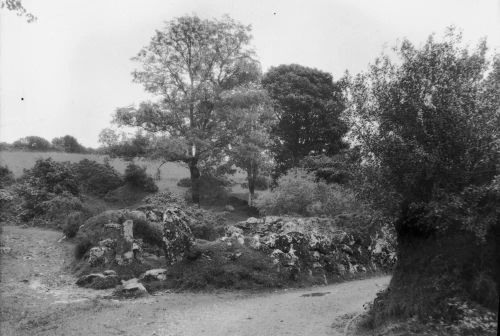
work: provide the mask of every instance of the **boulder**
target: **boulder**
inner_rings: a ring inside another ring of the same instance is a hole
[[[230,205],[226,205],[224,208],[225,211],[231,212],[235,211],[235,210],[234,206]]]
[[[109,248],[104,246],[95,246],[97,247],[93,247],[89,250],[88,255],[87,261],[90,265],[94,267],[97,266],[102,266],[110,263],[113,259],[114,255],[113,250]]]
[[[125,282],[122,279],[122,284],[116,288],[113,294],[115,296],[127,298],[135,298],[149,295],[145,287],[141,284],[137,278],[133,278]]]
[[[190,250],[194,242],[194,237],[189,226],[191,219],[183,210],[178,207],[168,207],[163,214],[163,247],[165,254],[167,265],[171,265],[183,259]]]
[[[120,280],[114,271],[106,271],[103,273],[96,273],[85,275],[81,277],[77,280],[76,285],[87,288],[98,289],[104,289],[113,288],[120,284]]]
[[[166,280],[167,274],[167,269],[161,268],[157,268],[159,269],[153,269],[149,270],[142,274],[139,278],[141,281],[145,281]]]

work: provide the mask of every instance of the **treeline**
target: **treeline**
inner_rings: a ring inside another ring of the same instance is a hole
[[[0,151],[29,151],[44,152],[53,151],[71,153],[81,153],[88,154],[97,153],[97,150],[92,148],[81,145],[76,138],[70,135],[65,135],[65,136],[53,138],[51,142],[40,136],[26,136],[15,141],[11,144],[4,142],[0,143]]]

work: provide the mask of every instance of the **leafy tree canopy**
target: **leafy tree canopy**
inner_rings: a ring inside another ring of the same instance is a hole
[[[199,177],[199,162],[220,158],[222,150],[231,142],[227,131],[227,110],[221,108],[224,92],[257,80],[260,75],[260,64],[253,58],[254,53],[250,46],[250,27],[238,23],[226,16],[221,19],[205,20],[195,16],[184,16],[167,22],[162,30],[157,30],[149,45],[143,48],[134,59],[141,64],[142,68],[133,72],[134,81],[143,84],[145,90],[155,95],[158,99],[154,102],[145,102],[136,107],[119,108],[116,112],[114,120],[117,124],[142,128],[148,133],[156,135],[157,147],[165,150],[162,155],[156,150],[156,155],[169,159],[181,160],[188,163],[193,181]],[[198,197],[193,191],[193,201]]]
[[[450,227],[459,222],[480,234],[485,234],[487,224],[495,221],[495,203],[499,199],[493,183],[499,172],[500,156],[499,146],[500,112],[500,63],[497,55],[492,64],[486,57],[486,45],[483,40],[473,51],[462,47],[460,34],[451,29],[443,41],[436,41],[432,35],[420,49],[405,39],[396,50],[399,59],[396,63],[387,56],[380,57],[371,67],[369,72],[359,75],[353,79],[350,88],[352,103],[350,108],[355,136],[364,152],[365,162],[378,170],[382,177],[380,186],[387,193],[392,192],[403,209],[425,208],[428,215],[425,219],[424,230]]]
[[[347,130],[347,126],[340,118],[342,112],[345,108],[345,101],[342,93],[343,83],[339,82],[334,83],[332,77],[329,73],[299,65],[293,64],[273,67],[264,75],[262,83],[273,101],[278,122],[272,131],[273,145],[272,150],[277,166],[277,173],[281,174],[291,167],[296,166],[303,157],[312,154],[318,155],[323,154],[332,155],[337,153],[347,145],[342,139]]]

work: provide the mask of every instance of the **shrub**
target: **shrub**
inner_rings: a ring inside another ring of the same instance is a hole
[[[92,247],[92,243],[90,239],[86,236],[80,236],[82,237],[77,237],[79,238],[76,245],[75,244],[74,255],[77,260],[81,260],[88,250]]]
[[[15,180],[14,175],[10,169],[6,166],[0,166],[0,188],[4,188],[7,186],[11,185]]]
[[[38,225],[46,225],[50,222],[54,222],[56,226],[62,224],[67,213],[76,210],[82,210],[83,206],[81,201],[78,197],[80,192],[78,183],[78,179],[72,168],[71,164],[67,162],[56,162],[49,158],[44,160],[38,159],[31,170],[26,170],[20,182],[15,188],[16,192],[22,200],[20,207],[19,218],[24,221],[28,221],[32,220],[36,217]]]
[[[42,189],[48,193],[61,194],[64,192],[68,192],[75,196],[80,193],[78,177],[76,174],[70,162],[57,162],[49,158],[46,159],[38,159],[35,163],[34,167],[25,171],[24,175],[21,182],[25,183],[32,187],[42,190]]]
[[[210,211],[209,211],[195,207],[192,207],[185,209],[187,214],[196,219],[196,221],[194,221],[190,224],[190,228],[195,238],[200,239],[211,241],[215,240],[220,237],[224,235],[226,226],[224,217],[219,214],[216,214]]]
[[[260,211],[266,214],[313,216],[335,216],[341,213],[354,211],[358,211],[363,208],[350,190],[337,184],[331,184],[329,185],[322,181],[316,182],[316,176],[312,173],[308,172],[303,169],[292,169],[278,179],[276,187],[271,192],[260,199],[256,199],[256,204]]]
[[[119,187],[123,184],[123,180],[118,172],[107,162],[103,164],[91,160],[85,159],[73,165],[82,187],[83,191],[99,196],[103,196],[110,191]]]
[[[124,180],[128,184],[141,189],[148,192],[154,192],[158,191],[158,188],[154,181],[152,177],[146,173],[146,167],[141,167],[133,163],[129,163],[127,167],[126,167]]]
[[[63,232],[66,236],[67,238],[71,238],[75,237],[81,225],[84,223],[85,219],[83,212],[79,211],[72,211],[66,218],[65,224],[63,227]]]
[[[191,178],[187,177],[189,178],[183,178],[178,181],[177,186],[182,187],[190,188],[192,184],[191,182]]]

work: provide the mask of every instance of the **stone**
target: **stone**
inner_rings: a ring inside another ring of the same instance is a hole
[[[123,239],[124,237],[125,241],[130,242],[132,243],[134,238],[133,233],[133,221],[131,220],[127,220],[122,224],[123,226]]]
[[[254,217],[251,217],[247,219],[246,222],[248,224],[256,224],[260,223],[260,220]]]
[[[261,248],[260,237],[258,234],[255,234],[255,235],[249,238],[248,241],[248,245],[252,248],[257,250]]]
[[[122,285],[116,288],[113,294],[116,296],[128,298],[135,298],[149,295],[149,294],[143,284],[141,284],[137,278],[133,278],[125,282],[122,279]]]
[[[345,245],[341,245],[340,248],[342,251],[350,255],[354,254],[353,253],[353,251],[349,246]]]
[[[337,273],[342,276],[344,276],[346,273],[346,267],[342,264],[337,264],[336,267]]]
[[[134,258],[134,256],[133,251],[129,251],[124,253],[123,254],[122,256],[125,262],[129,262],[130,264]]]
[[[87,288],[100,289],[106,289],[113,288],[118,285],[120,281],[117,275],[112,271],[115,274],[111,274],[107,270],[108,274],[100,273],[94,273],[82,276],[77,280],[76,285]]]
[[[312,257],[313,255],[313,259],[316,261],[319,261],[321,256],[321,255],[318,251],[314,251]]]
[[[235,209],[234,206],[230,205],[226,205],[224,208],[225,212],[226,211],[232,212],[236,210]]]
[[[13,250],[10,247],[0,247],[0,254],[8,254]]]
[[[109,223],[104,225],[105,229],[114,230],[121,230],[122,226],[120,224],[114,223]]]
[[[165,280],[166,280],[167,276],[167,269],[163,268],[158,268],[160,269],[152,269],[147,271],[140,276],[139,279],[143,281]]]
[[[141,211],[135,210],[129,212],[131,218],[132,217],[133,220],[140,221],[147,221],[147,218],[145,213]]]
[[[167,265],[171,265],[183,259],[190,250],[194,242],[194,237],[189,226],[191,219],[183,210],[178,207],[168,207],[163,214],[163,247],[165,254],[165,258],[167,262]]]
[[[99,242],[98,245],[101,247],[111,248],[115,248],[116,246],[116,241],[117,240],[108,238]]]
[[[89,251],[88,259],[87,260],[90,265],[93,266],[105,265],[108,261],[108,258],[105,256],[108,254],[109,250],[107,247],[103,247],[99,246],[100,247],[92,247]]]
[[[103,275],[108,276],[115,276],[118,274],[113,270],[105,270],[104,272],[103,270]]]

